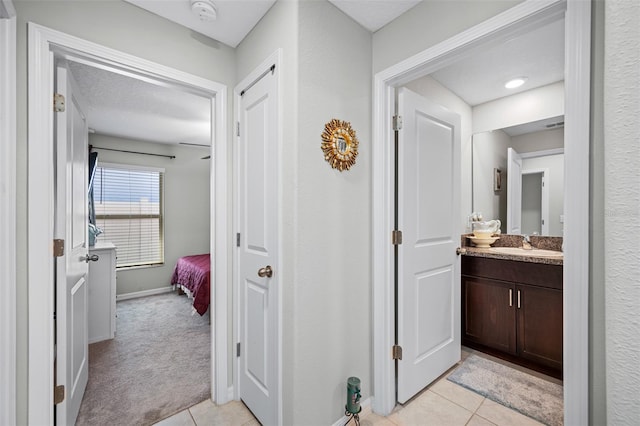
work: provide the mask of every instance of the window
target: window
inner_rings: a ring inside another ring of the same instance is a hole
[[[117,248],[117,267],[120,268],[160,264],[164,263],[163,220],[163,180],[164,170],[123,165],[101,164],[96,169],[93,186],[96,217],[96,225],[103,230],[103,238],[114,243]]]

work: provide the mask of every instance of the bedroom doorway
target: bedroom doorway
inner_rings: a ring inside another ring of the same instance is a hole
[[[52,424],[54,419],[53,392],[54,376],[53,313],[55,309],[53,289],[53,259],[49,253],[53,232],[51,219],[55,216],[49,201],[54,197],[53,187],[40,184],[45,181],[54,182],[52,120],[50,109],[50,83],[53,73],[52,63],[48,58],[54,55],[67,60],[182,91],[199,94],[207,99],[210,105],[210,156],[212,167],[209,175],[210,191],[210,234],[208,248],[213,255],[210,263],[219,265],[210,281],[227,283],[226,263],[228,246],[226,232],[215,231],[227,229],[226,195],[227,191],[226,130],[223,111],[226,104],[226,86],[157,64],[34,24],[29,24],[29,175],[28,194],[29,208],[28,224],[29,234],[28,278],[29,294],[29,416],[31,423]],[[211,382],[210,397],[220,403],[227,402],[226,339],[227,331],[226,308],[226,286],[213,286],[211,298],[219,303],[212,307],[211,336]]]
[[[95,215],[92,221],[101,231],[89,252],[89,256],[98,255],[99,259],[89,264],[88,367],[89,379],[81,403],[76,406],[77,425],[155,422],[211,396],[211,378],[206,374],[211,364],[211,338],[209,314],[210,229],[210,101],[205,97],[126,76],[85,64],[69,62],[68,67],[91,110],[86,114],[91,131],[88,142],[91,151],[97,158],[90,187]],[[188,295],[181,296],[172,288],[174,271],[180,260],[195,255],[202,261],[197,266],[207,273],[189,275],[192,281],[180,279]],[[109,291],[114,255],[117,269],[117,296]],[[167,382],[171,383],[171,391],[164,386]]]

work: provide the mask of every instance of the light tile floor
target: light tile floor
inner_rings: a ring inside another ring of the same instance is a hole
[[[456,426],[538,426],[543,424],[447,380],[447,376],[453,371],[454,367],[440,378],[403,406],[397,406],[393,413],[385,418],[371,412],[369,408],[363,409],[360,419],[361,426],[411,426],[415,425]],[[225,425],[252,426],[260,424],[242,402],[234,401],[218,407],[208,399],[156,424],[156,426],[202,426]],[[462,353],[463,360],[472,352],[465,348]],[[315,426],[311,420],[308,426]],[[348,425],[354,425],[353,420]]]

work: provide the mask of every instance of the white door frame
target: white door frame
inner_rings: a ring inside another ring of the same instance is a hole
[[[541,229],[541,235],[548,235],[549,231],[549,219],[550,221],[549,212],[549,185],[544,185],[542,189],[542,195],[543,199],[542,206],[542,217],[544,221],[544,224]],[[554,155],[564,154],[564,148],[554,148],[550,149],[523,153],[518,153],[523,161],[523,167],[524,167],[524,160],[534,158],[536,158]],[[543,173],[543,179],[549,180],[549,170],[545,168],[524,170],[524,168],[523,169],[522,174],[539,173]]]
[[[27,262],[29,351],[28,356],[28,424],[53,424],[53,333],[54,281],[52,248],[54,208],[53,175],[54,156],[52,100],[53,86],[53,49],[81,60],[136,77],[161,81],[168,86],[209,95],[211,99],[212,115],[211,150],[214,166],[211,176],[211,211],[214,216],[211,222],[210,250],[213,254],[214,276],[212,296],[214,312],[211,347],[212,357],[212,398],[219,403],[227,402],[227,286],[229,273],[227,263],[229,257],[227,199],[228,188],[227,163],[226,86],[222,84],[149,61],[29,22],[28,29],[28,256]]]
[[[490,19],[376,74],[374,80],[372,193],[373,213],[372,227],[373,243],[372,257],[373,297],[373,359],[375,396],[373,400],[373,411],[386,416],[395,406],[394,363],[390,356],[393,343],[393,252],[389,237],[393,228],[393,205],[392,134],[391,118],[393,114],[395,88],[428,74],[453,62],[462,55],[486,43],[496,43],[511,35],[548,23],[564,15],[565,19],[565,144],[565,165],[564,306],[564,416],[566,424],[588,424],[589,360],[588,332],[589,258],[589,178],[590,102],[591,2],[582,0],[548,0],[544,1],[526,1]]]
[[[540,235],[549,235],[549,187],[547,183],[549,175],[549,168],[544,168],[524,169],[523,167],[522,173],[523,177],[525,175],[540,174],[543,184],[541,187],[541,210],[540,208],[542,222]]]
[[[0,348],[11,348],[0,352],[0,424],[16,424],[16,254],[16,84],[16,13],[11,0],[1,0],[0,5],[0,86],[0,236],[0,284]]]
[[[261,78],[264,72],[275,64],[276,74],[276,105],[278,118],[277,129],[278,159],[282,158],[283,143],[282,84],[282,49],[278,49],[270,55],[248,75],[234,87],[234,121],[237,125],[241,112],[241,92]],[[277,322],[277,352],[278,374],[276,378],[277,386],[277,424],[282,424],[283,413],[282,352],[282,303],[282,280],[277,288],[278,292],[276,297],[278,301]],[[238,262],[239,250],[237,246],[233,253],[233,317],[234,321],[233,334],[234,343],[239,342],[241,322],[240,317],[240,293]],[[239,178],[239,163],[238,143],[233,143],[233,162],[235,166],[233,183],[234,187],[233,211],[235,212],[233,228],[236,235],[239,231],[240,218],[236,215],[239,211],[239,192],[238,188]],[[232,393],[235,400],[240,400],[239,384],[240,376],[240,364],[236,355],[232,359],[234,387]],[[278,223],[282,224],[283,207],[282,198],[282,173],[278,173]],[[279,226],[277,253],[282,253],[282,226]],[[275,271],[284,271],[282,257],[279,255]],[[236,132],[234,139],[239,138]]]

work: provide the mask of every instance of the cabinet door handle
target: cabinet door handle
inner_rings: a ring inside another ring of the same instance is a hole
[[[517,308],[520,309],[521,307],[521,291],[519,290],[517,290]]]
[[[513,291],[510,287],[509,292],[509,307],[512,307],[513,305]]]

